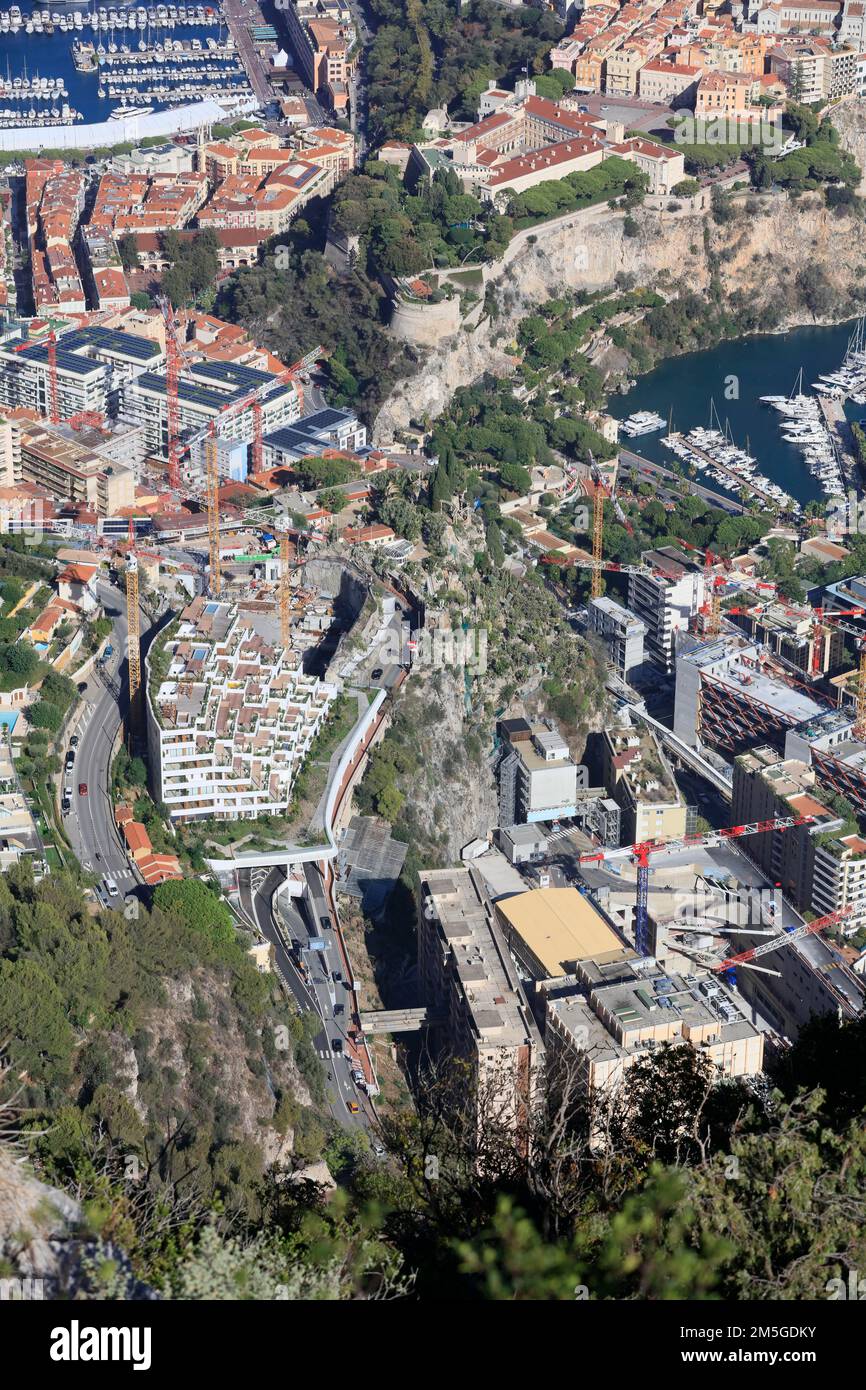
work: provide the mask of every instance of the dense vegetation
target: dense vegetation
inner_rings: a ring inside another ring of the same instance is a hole
[[[430,182],[419,180],[413,191],[407,190],[395,168],[377,161],[369,161],[363,174],[351,175],[338,187],[331,217],[337,232],[361,237],[364,267],[369,275],[409,276],[432,267],[452,267],[482,259],[497,259],[508,245],[513,229],[511,221],[486,207],[464,191],[458,177],[450,170],[438,171]]]
[[[409,140],[420,135],[424,116],[432,108],[446,106],[453,118],[474,120],[478,97],[491,80],[513,82],[527,66],[531,74],[543,72],[551,44],[563,34],[563,24],[552,14],[541,9],[504,7],[485,0],[471,0],[457,11],[443,0],[370,0],[377,33],[368,56],[370,143],[373,147],[390,138]]]
[[[283,362],[292,363],[320,344],[331,354],[326,365],[330,381],[328,396],[333,404],[354,406],[370,420],[396,380],[410,369],[412,358],[384,329],[385,296],[380,286],[358,266],[345,276],[338,276],[312,244],[317,240],[307,222],[299,218],[282,246],[272,246],[260,266],[240,271],[223,285],[215,307],[216,314],[246,327],[257,341],[267,345]]]
[[[292,1126],[300,1150],[323,1148],[341,1191],[329,1200],[316,1183],[288,1184],[262,1168],[253,1141],[230,1138],[230,1104],[219,1087],[207,1087],[216,1007],[263,1022],[268,987],[245,976],[217,905],[186,901],[182,918],[168,899],[134,928],[116,918],[89,919],[64,882],[34,887],[16,870],[0,891],[4,978],[15,980],[0,996],[14,1074],[26,1065],[29,1076],[4,1126],[43,1178],[72,1193],[81,1205],[76,1249],[57,1291],[104,1299],[138,1297],[147,1286],[176,1299],[268,1299],[580,1300],[661,1299],[791,1300],[827,1297],[831,1283],[866,1261],[866,1021],[841,1025],[832,1015],[811,1023],[779,1067],[771,1088],[716,1078],[711,1061],[688,1047],[665,1047],[633,1066],[617,1099],[589,1108],[567,1068],[551,1068],[540,1077],[539,1108],[531,1129],[533,1163],[524,1161],[525,1133],[514,1136],[498,1122],[494,1075],[467,1110],[461,1063],[426,1071],[419,1114],[402,1112],[382,1123],[389,1161],[374,1161],[362,1140],[327,1132],[321,1120],[286,1097],[277,1104],[277,1126]],[[177,1108],[169,1062],[146,1061],[138,1087],[149,1106],[142,1119],[117,1073],[113,1041],[126,1034],[139,1054],[155,1007],[163,1008],[172,980],[193,979],[197,1021],[189,1023],[182,1047],[198,1061],[197,1108]],[[18,1225],[0,1251],[11,1271],[29,1233]],[[208,993],[207,980],[221,975],[229,992]],[[605,1140],[591,1148],[586,1138],[589,1123]]]

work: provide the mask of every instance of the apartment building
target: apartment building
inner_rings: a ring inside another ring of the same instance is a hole
[[[647,629],[645,624],[626,608],[606,595],[591,600],[588,606],[589,632],[599,638],[605,645],[609,662],[622,680],[627,681],[639,671],[644,662],[644,641]]]
[[[503,738],[503,755],[499,770],[500,804],[500,824],[504,826],[550,821],[575,815],[577,808],[578,770],[561,735],[543,724],[532,725],[521,721],[500,721],[500,733]]]
[[[514,966],[478,874],[471,868],[423,871],[419,874],[417,948],[420,995],[431,1013],[443,1022],[432,1035],[445,1058],[460,1058],[469,1064],[469,1091],[482,1096],[485,1111],[521,1136],[527,1134],[534,1097],[536,1074],[544,1049]]]
[[[230,604],[196,598],[151,649],[146,660],[148,745],[156,800],[165,802],[172,820],[182,822],[208,817],[230,820],[285,813],[291,804],[296,777],[338,693],[337,687],[304,672],[300,653],[274,645]]]
[[[625,844],[648,840],[680,837],[687,832],[688,811],[660,745],[651,730],[634,721],[603,730],[603,783],[622,810],[621,832]]]
[[[790,89],[796,90],[799,101],[806,103],[835,99],[855,92],[857,88],[857,69],[858,49],[854,47],[834,48],[827,39],[819,37],[789,39],[768,50],[769,72],[778,77]]]
[[[254,423],[251,409],[231,411],[230,407],[259,392],[262,430],[273,431],[299,420],[301,409],[297,390],[292,382],[279,383],[272,374],[238,363],[207,360],[188,364],[177,383],[181,433],[197,433],[213,424],[219,438],[252,442]],[[167,458],[168,440],[167,380],[163,373],[145,372],[127,383],[123,390],[123,407],[125,418],[143,428],[148,451],[153,458]]]
[[[641,99],[673,106],[693,106],[698,81],[704,71],[702,66],[656,59],[644,64],[639,73],[637,94]]]
[[[338,114],[346,113],[349,103],[349,89],[356,62],[355,51],[357,36],[351,16],[332,17],[333,11],[317,0],[292,0],[283,11],[295,57],[300,71],[308,86]]]
[[[70,429],[39,424],[21,427],[20,434],[21,473],[22,482],[33,484],[50,494],[57,502],[83,506],[93,509],[103,516],[116,514],[123,507],[131,506],[135,499],[135,479],[132,471],[117,464],[112,464],[77,441]]]
[[[300,460],[332,450],[347,454],[362,454],[368,448],[366,427],[354,412],[328,407],[297,420],[292,425],[265,436],[263,440],[263,462],[265,469],[290,468]]]
[[[114,418],[118,413],[121,389],[126,381],[162,360],[159,343],[137,335],[94,325],[64,333],[57,338],[56,351],[58,405],[61,418],[67,419],[79,412],[91,412]],[[50,412],[48,348],[44,340],[25,341],[11,334],[0,340],[0,405],[33,409],[46,418]]]
[[[622,1082],[629,1068],[664,1044],[690,1046],[709,1058],[718,1069],[719,1079],[759,1075],[763,1068],[763,1034],[746,1018],[737,997],[715,980],[702,981],[638,968],[626,961],[605,968],[592,961],[579,971],[573,989],[548,993],[545,1003],[545,1043],[553,1076],[570,1077],[570,1084],[586,1094],[612,1093]]]
[[[731,757],[762,741],[783,751],[788,730],[819,715],[826,709],[775,667],[762,647],[740,638],[724,638],[711,642],[700,642],[687,637],[681,640],[677,651],[674,733],[692,747],[702,744]]]
[[[659,550],[644,552],[641,563],[652,573],[630,573],[627,606],[645,625],[645,651],[648,658],[667,672],[672,672],[674,665],[674,646],[676,634],[687,629],[690,620],[697,615],[704,602],[704,578],[701,566],[675,547],[667,546]]]

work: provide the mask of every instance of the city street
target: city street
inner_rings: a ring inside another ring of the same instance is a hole
[[[328,1107],[335,1121],[345,1128],[370,1129],[373,1119],[366,1093],[352,1080],[351,1071],[354,1064],[349,1052],[348,1030],[355,1005],[341,980],[332,979],[334,973],[342,976],[342,962],[321,879],[315,865],[305,865],[308,895],[303,901],[282,893],[277,904],[276,897],[287,876],[283,868],[244,870],[237,872],[241,914],[274,948],[277,968],[302,1011],[317,1013],[322,1026],[312,1043],[327,1073],[326,1090]],[[291,960],[292,940],[301,942],[301,955],[307,970],[306,982]],[[309,941],[318,937],[324,942],[324,951],[309,949]],[[344,1010],[334,1018],[335,1006]],[[348,1108],[353,1103],[359,1107],[355,1113]],[[335,1051],[332,1045],[336,1039],[341,1046]],[[309,920],[308,913],[316,914],[314,923]]]
[[[260,7],[254,0],[224,0],[223,12],[254,93],[265,111],[274,98],[267,78],[267,68],[255,49],[249,31],[249,25],[261,25],[265,23]]]
[[[112,900],[100,889],[100,895],[106,904],[117,906],[121,898],[132,891],[137,882],[117,832],[110,795],[110,780],[112,753],[122,716],[121,694],[126,677],[127,622],[125,593],[106,581],[101,581],[98,588],[99,598],[113,622],[112,654],[104,666],[95,666],[87,680],[77,719],[70,727],[64,752],[69,748],[69,739],[77,734],[80,740],[71,772],[62,774],[62,786],[72,785],[71,810],[63,816],[63,826],[77,857],[85,869],[102,878],[107,874],[117,882],[119,895]],[[142,611],[142,632],[150,621]],[[78,794],[81,783],[88,787],[85,795]]]

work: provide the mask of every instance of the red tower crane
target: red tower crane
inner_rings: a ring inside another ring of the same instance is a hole
[[[47,336],[48,380],[48,396],[49,418],[50,422],[55,425],[60,423],[59,393],[58,384],[56,346],[56,335],[52,329]],[[29,340],[14,348],[14,352],[19,353],[34,346],[34,342]]]
[[[816,932],[826,927],[835,925],[850,916],[854,910],[852,905],[847,905],[807,924],[784,932],[754,947],[712,965],[711,969],[717,973],[742,965],[746,966],[754,959]]]
[[[747,824],[724,828],[710,832],[660,840],[645,841],[622,847],[589,851],[580,856],[579,864],[591,864],[629,858],[637,867],[635,928],[635,944],[640,955],[649,955],[648,926],[648,895],[650,860],[654,853],[673,849],[718,846],[731,840],[772,830],[783,830],[814,823],[815,816],[779,817]]]

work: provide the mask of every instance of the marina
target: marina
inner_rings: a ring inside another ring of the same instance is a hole
[[[842,468],[835,441],[828,427],[818,398],[804,393],[802,389],[803,374],[801,370],[794,388],[789,396],[770,395],[761,397],[761,401],[775,410],[783,417],[782,438],[801,453],[811,473],[817,478],[822,491],[827,496],[844,497],[846,491]]]
[[[726,340],[711,348],[663,360],[625,393],[609,396],[607,412],[622,422],[642,410],[662,415],[671,422],[668,432],[686,437],[695,426],[707,426],[710,399],[714,397],[724,421],[720,431],[746,443],[746,452],[757,459],[761,474],[801,504],[826,499],[827,493],[817,472],[811,470],[798,441],[784,438],[791,430],[780,430],[780,415],[759,398],[772,393],[787,401],[802,366],[806,383],[834,374],[845,359],[857,324],[852,320],[836,326],[796,328],[783,334],[749,336],[738,340]],[[628,440],[628,449],[663,467],[671,467],[672,453],[659,435],[652,433]],[[823,397],[842,424],[830,432],[837,445],[849,422],[866,417],[866,409],[851,396],[845,400]],[[744,483],[731,477],[717,483],[717,490],[738,498]],[[695,463],[680,459],[680,466],[696,476],[709,476],[710,460],[704,470]],[[845,479],[848,488],[864,485],[854,468]]]
[[[738,448],[727,432],[711,427],[695,427],[685,436],[676,432],[667,435],[662,443],[687,465],[707,474],[715,482],[730,489],[746,489],[749,495],[757,497],[766,505],[796,516],[802,512],[801,505],[780,487],[758,471],[756,459],[746,451]],[[711,420],[714,409],[711,405]]]
[[[83,121],[95,124],[114,119],[117,109],[125,115],[141,115],[204,100],[217,101],[229,111],[249,102],[252,93],[240,56],[220,10],[212,6],[123,6],[106,8],[87,6],[60,11],[37,7],[28,13],[15,5],[0,12],[0,129],[72,124]]]

